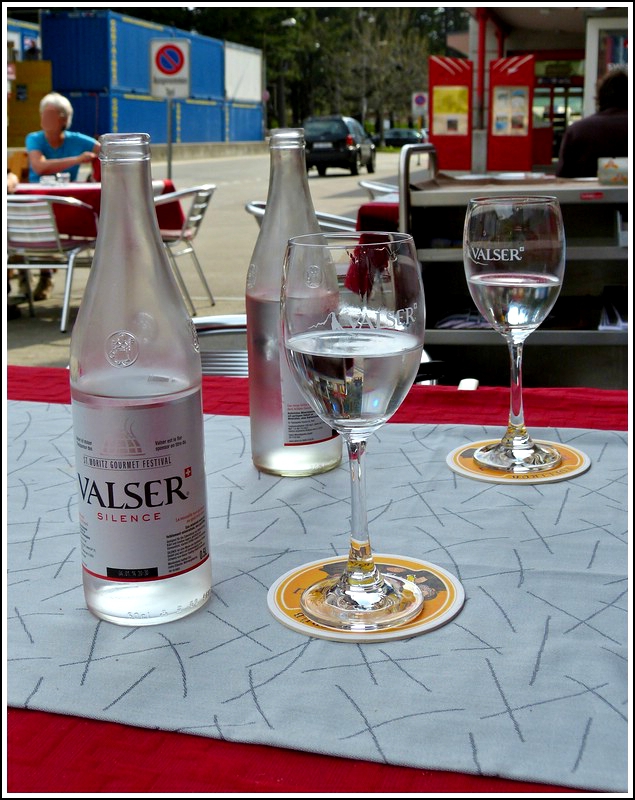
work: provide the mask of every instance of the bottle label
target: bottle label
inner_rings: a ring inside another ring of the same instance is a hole
[[[294,446],[320,443],[335,438],[338,434],[320,418],[306,401],[299,388],[289,368],[283,348],[281,348],[280,366],[283,428],[284,446]]]
[[[78,487],[78,501],[83,565],[85,570],[101,579],[115,581],[149,581],[177,576],[197,567],[209,557],[201,400],[200,391],[180,399],[137,407],[106,407],[72,400]]]

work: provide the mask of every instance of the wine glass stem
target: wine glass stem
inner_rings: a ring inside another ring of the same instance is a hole
[[[511,377],[510,392],[510,409],[508,427],[502,441],[505,446],[512,447],[522,447],[532,442],[525,426],[522,393],[522,367],[523,343],[510,340],[509,345]]]
[[[368,531],[364,465],[365,461],[366,441],[351,441],[347,439],[347,445],[351,483],[351,533],[350,546],[346,574],[349,586],[367,590],[382,583],[382,578],[374,562]]]

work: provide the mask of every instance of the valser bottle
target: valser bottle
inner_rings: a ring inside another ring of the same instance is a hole
[[[320,232],[306,177],[304,129],[275,129],[270,134],[270,176],[266,208],[247,274],[246,299],[250,415],[252,459],[256,467],[263,472],[287,476],[304,476],[326,471],[340,464],[342,449],[340,437],[317,416],[303,398],[290,372],[281,341],[280,306],[283,260],[288,239],[296,235]]]
[[[200,359],[196,332],[179,291],[159,233],[151,185],[150,138],[146,133],[106,134],[101,139],[102,188],[100,222],[93,263],[71,339],[70,376],[85,600],[89,609],[100,618],[123,625],[148,625],[171,621],[197,610],[211,595],[211,568],[208,538]]]

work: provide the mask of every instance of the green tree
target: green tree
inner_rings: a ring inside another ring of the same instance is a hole
[[[359,39],[361,45],[357,54],[358,73],[362,73],[362,118],[367,111],[375,117],[375,128],[381,133],[383,129],[383,121],[387,116],[393,126],[410,117],[411,99],[412,93],[426,87],[429,49],[427,36],[419,31],[414,23],[412,9],[404,8],[378,9],[370,14],[358,15],[358,22],[361,28]]]

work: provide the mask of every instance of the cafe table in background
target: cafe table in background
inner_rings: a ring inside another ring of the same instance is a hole
[[[66,183],[59,182],[55,183],[19,183],[15,193],[19,195],[43,195],[57,197],[71,197],[81,201],[92,207],[99,217],[101,202],[101,184],[97,182],[72,182]],[[77,237],[93,238],[96,234],[93,225],[91,230],[86,228],[86,217],[75,214],[72,207],[65,207],[58,204],[54,209],[60,234]],[[161,229],[178,230],[182,227],[184,220],[184,214],[179,201],[172,202],[157,207],[157,218]],[[162,195],[176,191],[171,179],[153,180],[153,190],[155,195]]]
[[[370,528],[375,550],[422,558],[445,569],[461,580],[467,599],[459,614],[442,627],[402,640],[354,644],[311,638],[281,625],[267,609],[267,589],[286,570],[345,551],[348,492],[339,470],[306,479],[284,479],[257,473],[250,460],[247,379],[204,377],[205,435],[214,590],[207,607],[170,625],[126,628],[99,621],[87,611],[83,600],[68,373],[63,369],[8,366],[7,491],[7,782],[8,792],[239,793],[547,793],[583,791],[625,792],[628,784],[627,677],[627,392],[590,389],[526,389],[524,405],[534,433],[580,448],[591,458],[591,469],[570,480],[535,486],[486,484],[455,474],[445,463],[451,447],[498,432],[508,406],[508,389],[489,387],[464,392],[448,386],[416,386],[368,451]]]

